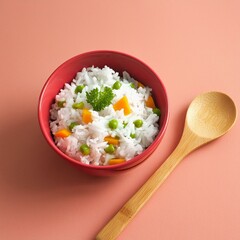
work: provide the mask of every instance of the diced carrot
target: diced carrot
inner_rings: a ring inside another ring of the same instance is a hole
[[[123,97],[114,104],[113,107],[115,111],[123,109],[124,111],[124,115],[127,115],[131,113],[131,110],[128,100],[129,99],[125,96]]]
[[[140,87],[144,88],[145,87],[141,82],[137,82],[137,87],[139,88]]]
[[[113,165],[122,163],[126,161],[125,159],[117,158],[112,158],[114,159],[110,159],[108,162],[109,165]]]
[[[146,106],[150,108],[155,108],[156,107],[153,99],[151,95],[149,95],[148,99],[146,101]]]
[[[104,141],[108,142],[108,144],[118,145],[119,143],[119,139],[115,137],[107,136],[104,138]]]
[[[71,132],[67,129],[62,129],[58,131],[54,134],[56,137],[60,137],[64,138],[69,136],[70,134],[71,136]]]
[[[92,115],[90,111],[89,110],[85,108],[85,109],[82,110],[82,119],[85,124],[87,124],[93,121],[92,119]]]

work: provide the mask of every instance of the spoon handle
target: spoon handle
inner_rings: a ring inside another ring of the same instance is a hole
[[[125,204],[118,212],[106,225],[97,235],[96,240],[112,240],[117,238],[117,237],[133,218],[144,205],[148,201],[152,195],[181,161],[185,157],[189,151],[186,151],[181,148],[179,143],[178,146],[161,166],[147,181]]]

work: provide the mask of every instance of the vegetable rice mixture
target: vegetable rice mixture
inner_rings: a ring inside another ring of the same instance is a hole
[[[158,121],[161,114],[160,109],[156,107],[152,97],[150,88],[133,79],[127,72],[123,72],[122,78],[119,73],[106,66],[102,69],[95,67],[83,68],[82,71],[77,73],[76,76],[70,84],[66,83],[64,87],[55,98],[55,102],[52,106],[50,112],[50,124],[51,130],[58,148],[69,156],[86,164],[101,165],[109,165],[121,163],[129,160],[141,153],[152,143],[159,130]]]

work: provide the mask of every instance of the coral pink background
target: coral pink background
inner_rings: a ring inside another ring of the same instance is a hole
[[[123,0],[119,1],[105,0],[100,1],[62,0],[23,1],[11,0],[1,0],[0,5],[1,98],[0,181],[0,240],[91,240],[111,217],[169,155],[176,145],[181,134],[186,108],[192,99],[200,93],[213,90],[222,91],[231,96],[239,109],[240,101],[240,16],[239,12],[240,4],[239,0],[188,0],[184,1],[164,0]],[[166,86],[168,92],[171,116],[166,135],[155,153],[143,164],[127,174],[110,178],[99,178],[86,175],[64,161],[49,148],[40,131],[37,119],[37,104],[40,91],[45,81],[55,68],[70,57],[86,51],[98,49],[108,49],[126,52],[139,58],[148,64],[159,74]],[[118,239],[125,240],[204,240],[240,240],[240,127],[238,119],[234,128],[225,136],[193,153],[183,161],[121,235]]]

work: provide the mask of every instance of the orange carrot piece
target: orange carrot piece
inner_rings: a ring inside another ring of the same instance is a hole
[[[70,134],[71,136],[71,132],[69,130],[65,129],[62,129],[58,131],[54,134],[57,138],[58,137],[65,138],[69,136]]]
[[[117,158],[112,158],[114,159],[110,159],[108,162],[109,165],[113,165],[122,163],[126,161],[125,159]]]
[[[82,119],[85,124],[87,124],[93,121],[92,119],[92,115],[90,111],[89,110],[85,108],[85,109],[82,110]]]
[[[124,111],[124,115],[127,115],[131,113],[131,110],[128,100],[129,99],[125,96],[123,97],[114,104],[113,107],[115,111],[123,109]]]
[[[138,82],[137,83],[137,87],[139,88],[140,87],[144,88],[145,87],[142,83]]]
[[[118,145],[119,143],[119,139],[115,137],[107,136],[104,138],[104,141],[108,142],[108,144]]]
[[[149,95],[148,99],[146,101],[146,106],[150,108],[155,108],[156,107],[153,99],[151,95]]]

